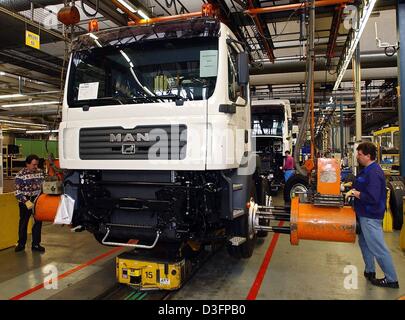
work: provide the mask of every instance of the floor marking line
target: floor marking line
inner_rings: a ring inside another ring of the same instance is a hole
[[[93,264],[98,261],[111,255],[123,249],[125,247],[117,247],[88,261],[83,264],[80,265],[65,272],[57,277],[58,280],[62,279],[73,273]],[[42,283],[23,292],[15,296],[10,298],[9,300],[19,300],[24,297],[29,295],[43,288],[44,288],[44,283]]]
[[[249,292],[246,298],[246,300],[255,300],[259,291],[266,272],[269,264],[271,260],[275,247],[279,238],[280,234],[279,235],[278,233],[273,235],[271,242],[267,250],[264,258],[255,279]],[[284,222],[280,221],[278,225],[280,227],[282,226]]]

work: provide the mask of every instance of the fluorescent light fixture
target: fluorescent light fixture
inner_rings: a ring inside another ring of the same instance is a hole
[[[359,29],[354,31],[355,36],[353,41],[352,39],[351,45],[348,51],[345,55],[345,60],[341,68],[337,79],[334,86],[333,90],[337,90],[341,82],[349,64],[352,58],[354,52],[361,37],[365,27],[372,12],[377,0],[368,0],[363,8],[363,14],[360,12],[356,13],[361,16],[359,23]]]
[[[9,94],[5,95],[0,95],[0,99],[9,99],[23,97],[26,95],[20,94]]]
[[[137,10],[133,5],[125,0],[118,0],[118,2],[122,5],[128,10],[132,13],[135,13]]]
[[[32,106],[51,105],[60,104],[60,102],[58,101],[44,101],[42,102],[31,102],[16,104],[11,104],[3,105],[0,107],[7,108],[17,107]]]
[[[60,131],[58,130],[27,130],[26,133],[29,134],[42,134],[53,133],[57,133]]]
[[[19,121],[7,120],[0,119],[0,123],[11,124],[19,125],[23,125],[39,127],[47,128],[47,125],[41,124],[35,124],[35,123]]]
[[[92,39],[97,40],[98,40],[98,37],[92,33],[88,33],[88,34]]]
[[[147,20],[151,19],[141,10],[139,10],[138,9],[137,14],[143,18],[143,19]]]
[[[4,131],[24,131],[25,133],[26,129],[20,128],[11,127],[7,127],[2,129]]]
[[[98,47],[102,47],[102,46],[98,40],[99,38],[94,34],[90,32],[89,34],[88,32],[88,36],[92,38]]]

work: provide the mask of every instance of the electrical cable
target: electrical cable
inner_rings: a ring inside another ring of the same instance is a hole
[[[96,0],[96,5],[95,12],[91,14],[87,11],[84,4],[84,0],[81,0],[81,6],[83,11],[86,15],[86,16],[90,17],[94,17],[98,14],[99,6],[99,0]]]

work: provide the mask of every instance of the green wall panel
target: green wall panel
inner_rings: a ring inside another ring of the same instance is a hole
[[[35,154],[42,158],[47,159],[48,154],[47,153],[45,145],[46,141],[38,139],[30,139],[16,138],[14,143],[20,147],[20,152],[24,158],[31,154]],[[58,159],[58,141],[48,141],[47,143],[49,152],[53,153],[54,157]]]

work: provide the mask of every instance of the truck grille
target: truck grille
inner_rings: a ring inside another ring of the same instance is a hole
[[[80,129],[79,147],[80,159],[87,160],[171,160],[180,160],[184,159],[186,155],[187,133],[187,127],[184,125],[161,125],[159,126],[138,126],[133,129],[124,129],[120,127],[88,128]]]

